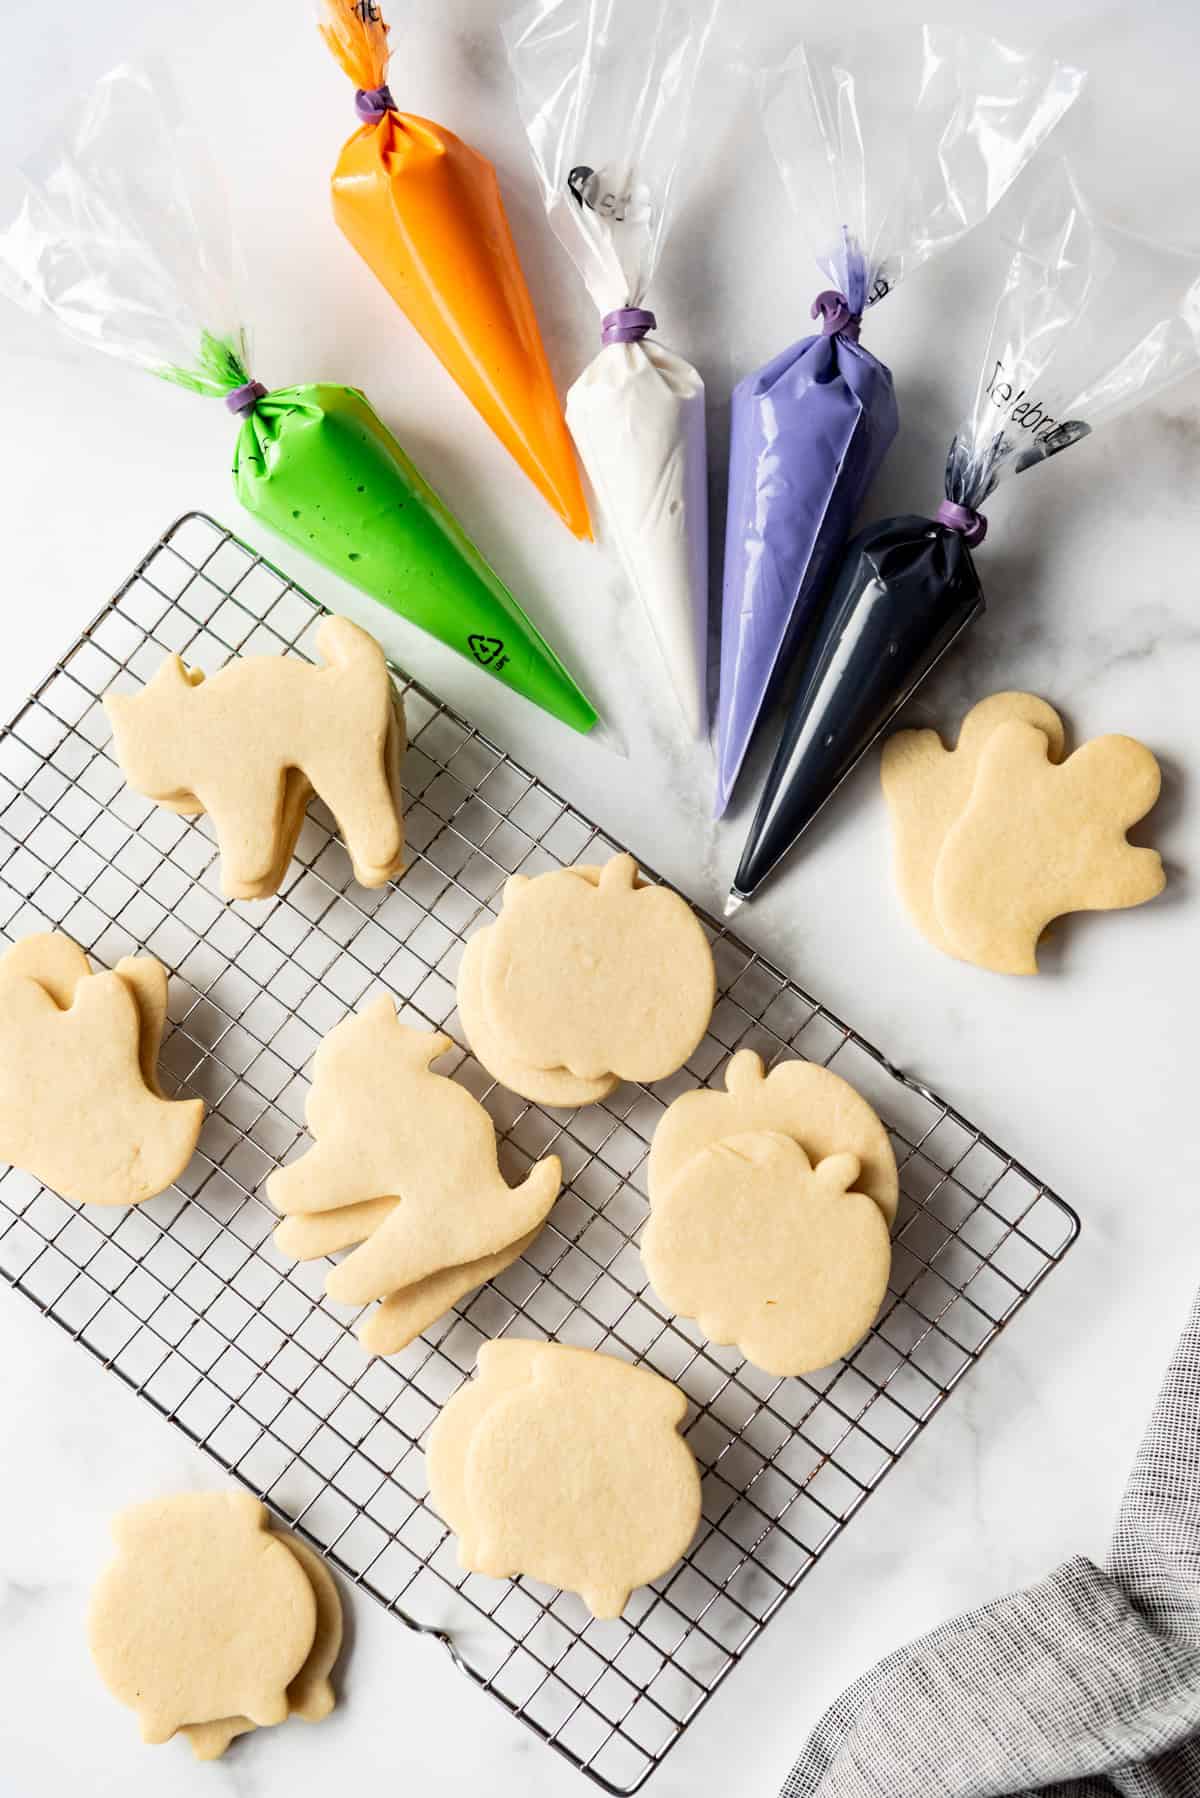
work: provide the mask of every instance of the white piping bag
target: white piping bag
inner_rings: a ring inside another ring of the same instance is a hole
[[[653,336],[658,323],[644,302],[666,238],[674,179],[685,143],[695,76],[721,0],[534,0],[504,28],[507,53],[550,225],[585,281],[601,316],[601,350],[568,391],[565,416],[600,504],[602,520],[647,615],[690,734],[698,738],[707,730],[707,472],[704,383],[690,363]]]

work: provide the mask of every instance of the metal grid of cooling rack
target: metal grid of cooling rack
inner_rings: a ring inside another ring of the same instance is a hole
[[[197,1154],[177,1187],[133,1211],[84,1213],[14,1169],[0,1176],[0,1273],[411,1628],[437,1635],[467,1674],[608,1792],[634,1792],[955,1386],[1076,1238],[1079,1220],[1058,1197],[927,1089],[913,1082],[725,928],[708,917],[721,989],[708,1036],[685,1070],[652,1091],[628,1084],[586,1111],[553,1114],[498,1088],[468,1054],[454,1071],[494,1116],[510,1179],[551,1148],[564,1160],[564,1189],[547,1226],[525,1257],[392,1360],[367,1359],[346,1315],[323,1299],[324,1264],[292,1265],[274,1249],[263,1177],[303,1143],[304,1069],[322,1035],[375,987],[390,989],[411,1021],[455,1032],[454,977],[465,937],[493,917],[508,874],[603,858],[615,848],[593,824],[414,683],[402,679],[411,743],[404,769],[411,866],[381,892],[359,889],[326,815],[312,808],[284,888],[271,902],[224,903],[206,820],[180,818],[128,792],[110,753],[100,694],[148,678],[168,650],[211,672],[235,653],[308,651],[318,609],[293,583],[208,518],[191,514],[172,527],[0,736],[0,931],[10,939],[49,926],[70,933],[101,965],[147,950],[170,970],[170,1025],[161,1060],[164,1089],[203,1096],[209,1110]],[[847,1362],[807,1379],[772,1379],[662,1310],[647,1285],[634,1239],[645,1216],[644,1161],[656,1120],[679,1090],[718,1080],[728,1054],[748,1045],[770,1061],[792,1052],[832,1065],[873,1101],[894,1135],[903,1186],[889,1299],[875,1329]],[[428,1505],[420,1444],[439,1407],[470,1373],[481,1341],[506,1333],[550,1337],[641,1360],[681,1384],[690,1401],[686,1434],[703,1470],[703,1523],[682,1565],[635,1595],[621,1621],[596,1623],[573,1594],[462,1573],[446,1530]]]

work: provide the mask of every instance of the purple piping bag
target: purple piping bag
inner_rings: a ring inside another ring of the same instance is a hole
[[[1038,193],[998,302],[972,409],[951,444],[945,471],[945,497],[933,517],[907,515],[880,520],[857,535],[839,561],[726,904],[727,916],[755,892],[942,656],[985,606],[973,553],[988,532],[981,506],[1002,479],[1038,465],[1089,435],[1097,422],[1145,400],[1200,365],[1200,257],[1162,249],[1104,227],[1090,214],[1063,164]]]
[[[759,721],[786,685],[820,614],[839,555],[899,426],[891,373],[859,340],[864,313],[893,289],[900,277],[954,242],[988,213],[1080,90],[1081,73],[968,33],[926,29],[862,39],[852,47],[803,46],[759,77],[766,130],[795,210],[812,243],[818,268],[833,285],[818,295],[811,312],[822,319],[822,333],[802,339],[737,385],[732,400],[730,473],[722,618],[716,816],[724,813]]]
[[[813,598],[822,594],[854,519],[899,428],[891,372],[856,340],[861,311],[838,293],[844,323],[830,331],[840,314],[826,315],[826,330],[793,345],[735,387],[731,405],[731,452],[722,623],[716,816],[723,815],[761,712],[768,706],[795,658],[811,620]]]

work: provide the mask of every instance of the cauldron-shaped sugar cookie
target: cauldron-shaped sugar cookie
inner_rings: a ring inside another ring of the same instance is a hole
[[[89,1641],[97,1669],[115,1698],[137,1711],[144,1741],[160,1744],[184,1726],[243,1716],[262,1727],[282,1722],[289,1712],[288,1686],[306,1663],[316,1635],[317,1615],[313,1586],[286,1544],[268,1531],[266,1509],[247,1493],[190,1493],[139,1505],[116,1517],[113,1528],[119,1554],[96,1585],[89,1617]]]
[[[477,1378],[453,1397],[434,1424],[427,1453],[431,1500],[459,1537],[460,1564],[496,1578],[522,1574],[579,1593],[597,1618],[619,1617],[633,1588],[666,1572],[685,1552],[700,1518],[700,1480],[693,1455],[679,1433],[687,1400],[673,1383],[650,1371],[592,1351],[557,1344],[501,1341],[485,1343],[479,1352]]]
[[[636,865],[629,855],[617,855],[604,866],[596,883],[569,869],[508,881],[501,916],[489,932],[481,979],[483,1001],[492,1026],[513,1057],[538,1069],[563,1069],[590,1081],[608,1075],[645,1082],[663,1079],[683,1065],[707,1032],[715,995],[715,970],[706,935],[685,901],[666,887],[636,884]]]

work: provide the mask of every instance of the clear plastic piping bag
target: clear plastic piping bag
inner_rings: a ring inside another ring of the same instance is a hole
[[[399,108],[388,86],[389,29],[377,0],[318,0],[320,33],[344,73],[356,84],[355,107],[360,123],[341,149],[330,185],[334,215],[340,228],[535,486],[577,537],[590,538],[591,528],[576,461],[493,166],[483,155],[447,128]]]
[[[246,509],[285,539],[576,730],[588,733],[598,722],[594,708],[358,389],[327,382],[269,390],[252,376],[249,339],[235,299],[237,252],[221,188],[163,73],[125,66],[103,78],[23,172],[23,196],[15,216],[0,220],[0,290],[33,311],[48,313],[75,338],[198,394],[221,398],[236,420],[233,471],[236,494]]]
[[[978,34],[925,27],[800,46],[757,77],[765,128],[802,235],[811,249],[823,287],[810,308],[820,332],[801,339],[736,386],[731,407],[731,451],[722,619],[716,815],[725,811],[759,719],[778,695],[825,597],[832,568],[899,426],[892,376],[858,335],[869,335],[869,313],[904,276],[957,241],[988,214],[1083,87],[1081,72]]]
[[[676,175],[688,147],[693,87],[720,0],[533,0],[505,28],[506,49],[550,224],[582,276],[601,316],[601,349],[567,394],[566,417],[600,504],[602,517],[652,627],[673,692],[693,737],[707,731],[707,479],[704,384],[694,367],[653,335],[658,322],[645,303],[669,230]]]
[[[971,405],[948,450],[944,499],[933,517],[906,515],[881,520],[862,531],[843,553],[735,877],[728,909],[754,893],[959,634],[983,610],[984,596],[973,553],[988,532],[982,507],[1000,482],[1030,471],[1200,367],[1200,256],[1125,233],[1098,218],[1083,198],[1065,162],[1058,162],[1036,188],[992,320]]]

